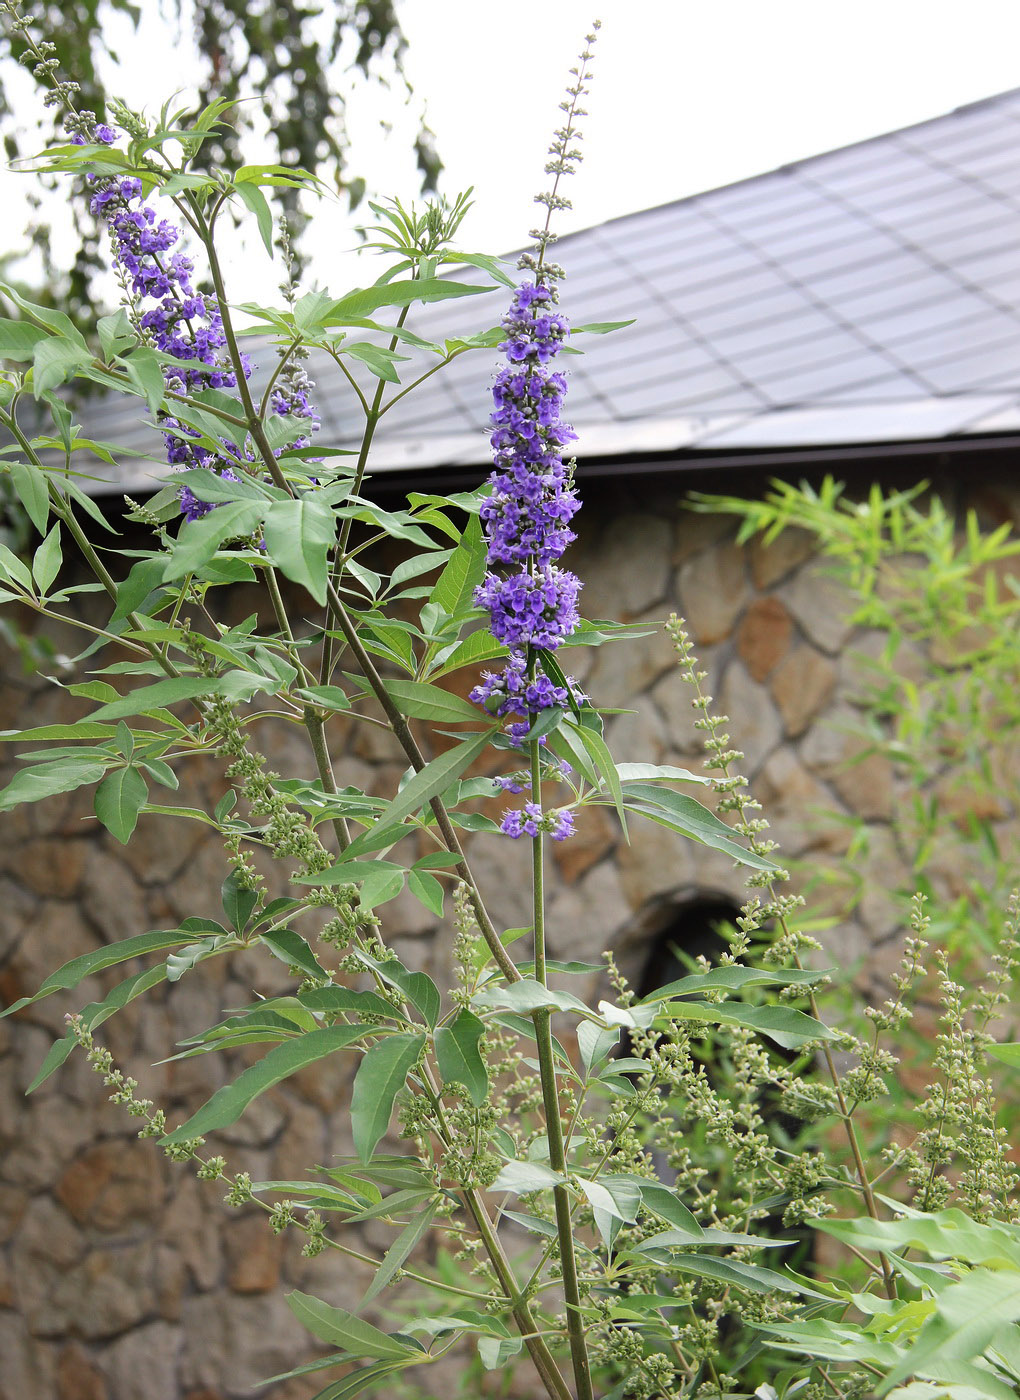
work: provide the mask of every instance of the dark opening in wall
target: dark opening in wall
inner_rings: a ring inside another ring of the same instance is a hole
[[[656,931],[652,933],[637,989],[639,997],[648,996],[660,988],[687,975],[691,970],[690,961],[702,956],[715,963],[728,944],[718,931],[719,924],[733,924],[739,912],[738,906],[726,897],[707,894],[694,897],[682,904],[673,905]]]

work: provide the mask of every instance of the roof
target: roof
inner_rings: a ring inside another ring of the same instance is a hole
[[[1020,88],[908,128],[563,237],[554,254],[567,270],[562,307],[574,322],[633,320],[634,324],[607,337],[584,336],[585,357],[571,358],[567,416],[580,433],[579,458],[730,453],[844,444],[945,442],[1020,431]],[[373,469],[406,471],[487,463],[488,391],[496,356],[482,352],[464,356],[396,406],[382,422],[373,449]],[[431,339],[460,334],[497,322],[507,296],[501,291],[427,306],[409,325]],[[330,361],[312,361],[324,439],[342,445],[360,437],[354,396]],[[134,400],[92,422],[95,406],[84,413],[89,434],[123,442],[128,454],[146,442]],[[274,351],[263,346],[255,356],[268,366]]]

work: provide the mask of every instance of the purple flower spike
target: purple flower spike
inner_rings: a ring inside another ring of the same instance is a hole
[[[175,248],[181,231],[142,202],[142,182],[135,176],[90,178],[93,192],[90,202],[92,212],[105,218],[113,238],[115,258],[139,304],[139,326],[156,350],[186,364],[164,365],[163,374],[168,389],[179,394],[236,387],[237,378],[225,354],[226,338],[216,302],[195,290],[192,284],[193,263]],[[199,434],[167,415],[163,415],[164,440],[171,468],[205,467],[227,479],[238,480],[233,468],[249,472],[258,470],[255,453],[249,446],[222,439],[219,453],[193,440]],[[271,398],[273,414],[303,420],[308,429],[294,440],[292,447],[307,447],[320,421],[308,398],[313,385],[303,370],[292,361],[287,365]],[[186,485],[180,492],[181,511],[187,521],[199,519],[217,507],[216,503],[200,501]],[[118,139],[115,129],[100,123],[91,139],[110,146]],[[247,356],[241,356],[246,380],[252,368]],[[71,138],[82,145],[84,137]]]
[[[546,674],[534,651],[556,649],[579,625],[577,601],[581,581],[556,563],[575,537],[569,523],[580,505],[562,451],[577,435],[560,417],[567,386],[566,376],[547,367],[570,332],[566,319],[556,311],[552,290],[541,283],[526,282],[517,288],[502,324],[506,335],[500,347],[507,358],[493,385],[491,494],[481,505],[480,514],[490,571],[475,593],[475,602],[489,612],[491,634],[511,649],[502,673],[485,673],[470,697],[499,718],[513,714],[524,717],[506,726],[512,744],[520,746],[539,712],[584,698],[570,677],[565,687]],[[573,822],[568,812],[552,824],[528,806],[523,812],[507,812],[501,829],[515,839],[547,829],[559,840],[570,834]]]

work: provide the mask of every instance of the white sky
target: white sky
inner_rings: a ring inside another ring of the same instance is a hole
[[[402,0],[399,11],[410,43],[406,66],[416,94],[409,111],[395,86],[388,95],[362,86],[351,92],[352,166],[367,175],[376,193],[413,198],[418,187],[409,148],[418,100],[423,100],[446,167],[442,188],[449,194],[474,184],[476,205],[463,229],[462,247],[498,253],[523,244],[537,216],[532,196],[548,182],[542,170],[563,89],[592,18],[602,18],[584,136],[585,162],[567,192],[575,206],[558,224],[562,232],[665,202],[934,116],[1020,84],[1020,0],[600,0]],[[145,0],[147,38],[141,46],[124,31],[121,70],[109,80],[134,105],[158,106],[176,87],[187,89],[193,63],[187,45],[161,25],[157,0]],[[336,292],[373,280],[376,269],[345,254],[357,241],[340,202],[325,204],[308,247],[313,256],[312,279]],[[254,237],[229,260],[231,299],[271,296],[278,276]],[[0,181],[7,230],[16,235],[25,177],[3,174]],[[66,205],[51,213],[56,225],[66,224]],[[392,134],[380,132],[380,118],[393,123]],[[37,101],[26,88],[26,107]],[[352,82],[341,70],[335,81]]]

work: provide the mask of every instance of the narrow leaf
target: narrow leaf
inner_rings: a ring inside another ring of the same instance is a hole
[[[12,780],[8,786],[0,791],[0,811],[6,811],[22,803],[39,801],[47,797],[75,790],[80,787],[98,782],[105,774],[105,764],[92,761],[71,761],[63,760],[42,763],[21,771]]]
[[[74,989],[82,980],[94,973],[144,954],[186,944],[194,939],[194,930],[175,929],[150,931],[104,947],[69,961],[44,980],[35,994],[20,999],[0,1013],[0,1019],[57,991]]]
[[[94,810],[99,820],[122,845],[127,843],[136,826],[138,817],[148,798],[148,788],[138,769],[129,765],[111,771],[97,787],[94,797]]]
[[[349,1356],[366,1356],[381,1359],[405,1358],[416,1349],[410,1343],[391,1337],[351,1313],[336,1308],[310,1295],[295,1290],[285,1296],[288,1306],[305,1327],[322,1341],[342,1347]]]
[[[437,1208],[437,1202],[431,1202],[424,1211],[417,1214],[401,1232],[387,1251],[377,1270],[375,1277],[362,1299],[361,1307],[373,1300],[390,1282],[430,1227]]]
[[[396,1094],[404,1087],[409,1072],[418,1059],[425,1042],[423,1034],[399,1034],[389,1036],[373,1045],[365,1054],[358,1068],[352,1093],[351,1116],[355,1148],[363,1164],[370,1162],[375,1149],[388,1127]]]
[[[440,1074],[444,1083],[460,1083],[467,1089],[472,1102],[477,1107],[484,1104],[488,1090],[488,1077],[486,1067],[479,1050],[479,1045],[485,1030],[483,1022],[464,1007],[449,1027],[442,1027],[436,1032],[435,1045]]]
[[[365,1034],[364,1028],[357,1026],[336,1025],[316,1030],[274,1048],[262,1059],[241,1073],[237,1080],[219,1090],[182,1125],[162,1139],[163,1144],[182,1141],[227,1127],[234,1123],[256,1097],[302,1068],[344,1048]]]
[[[287,577],[306,588],[320,605],[325,605],[328,569],[327,555],[336,538],[336,521],[331,507],[312,493],[295,499],[273,502],[265,515],[264,534],[267,551],[272,559]]]

